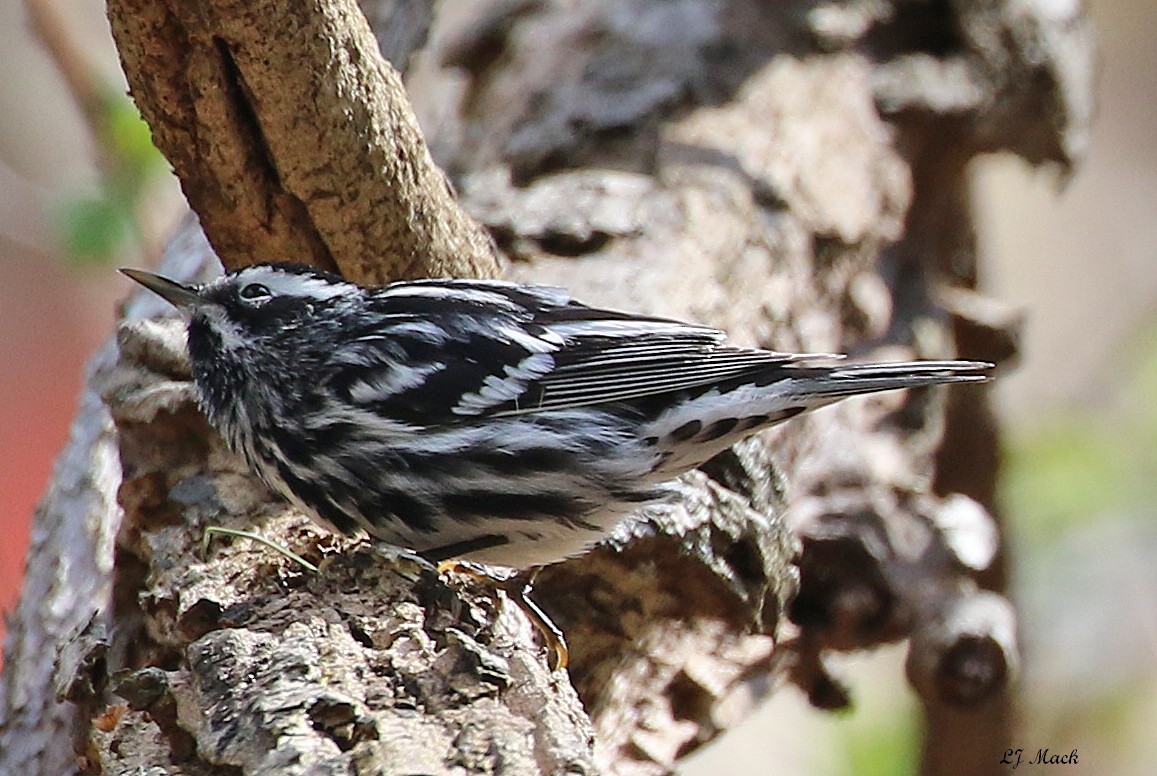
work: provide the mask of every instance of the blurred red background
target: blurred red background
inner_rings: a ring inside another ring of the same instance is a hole
[[[48,483],[53,463],[66,441],[88,357],[112,333],[117,298],[128,291],[128,283],[114,271],[116,264],[144,262],[143,251],[131,246],[102,261],[79,261],[65,250],[64,214],[79,202],[100,202],[102,180],[94,161],[97,155],[86,123],[57,68],[36,35],[25,3],[0,1],[0,93],[0,330],[0,611],[10,612],[17,601],[32,514]],[[94,89],[123,92],[123,83],[101,3],[90,0],[53,0],[28,5],[54,12]],[[148,242],[156,244],[180,208],[174,181],[162,180],[156,192],[151,190],[144,224]]]
[[[78,272],[22,246],[0,241],[4,278],[0,288],[0,358],[5,367],[0,372],[0,427],[3,439],[0,449],[0,471],[2,475],[0,507],[0,610],[9,611],[15,605],[27,547],[30,518],[48,480],[55,457],[64,446],[82,380],[84,363],[99,342],[109,335],[114,316],[115,296],[125,287],[102,273]]]

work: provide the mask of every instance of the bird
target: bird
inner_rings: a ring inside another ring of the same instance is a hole
[[[187,342],[198,403],[211,424],[269,488],[330,530],[373,537],[436,561],[459,558],[518,569],[542,566],[582,553],[641,505],[667,495],[664,484],[762,429],[850,396],[895,389],[987,380],[992,363],[957,360],[818,365],[833,355],[786,353],[728,345],[725,334],[712,327],[582,304],[559,288],[492,280],[440,279],[396,282],[382,287],[365,287],[310,266],[260,263],[235,270],[202,285],[185,285],[139,269],[120,270],[176,307],[187,321]]]
[[[245,266],[198,285],[188,285],[139,269],[120,271],[175,306],[186,321],[188,351],[198,404],[210,423],[267,487],[331,531],[371,538],[431,563],[460,563],[477,574],[477,564],[532,571],[586,552],[641,506],[671,496],[671,481],[762,429],[851,396],[889,390],[988,380],[993,365],[983,361],[941,360],[854,364],[828,354],[786,353],[731,345],[723,332],[710,326],[582,304],[563,289],[498,280],[424,279],[367,287],[310,266],[278,263]],[[553,646],[555,666],[567,664],[563,634],[528,597],[530,581],[510,591]]]

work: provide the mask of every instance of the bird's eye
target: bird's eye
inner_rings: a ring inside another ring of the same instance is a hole
[[[240,291],[241,298],[251,301],[264,301],[272,297],[272,293],[267,286],[257,283],[252,283],[244,286]]]

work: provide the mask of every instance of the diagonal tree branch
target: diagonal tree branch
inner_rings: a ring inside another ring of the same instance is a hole
[[[373,284],[408,277],[495,275],[498,266],[487,235],[461,210],[447,181],[430,157],[396,69],[382,57],[367,20],[353,0],[236,1],[164,2],[160,0],[111,0],[107,11],[132,95],[153,132],[154,141],[169,160],[212,245],[227,268],[262,261],[299,261],[339,271],[350,279]]]

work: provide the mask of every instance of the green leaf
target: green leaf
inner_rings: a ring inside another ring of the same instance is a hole
[[[91,263],[106,262],[118,254],[133,237],[131,213],[118,201],[103,197],[82,196],[65,203],[59,210],[57,219],[59,231],[67,257],[78,263]]]
[[[115,169],[110,171],[110,195],[125,198],[134,204],[139,199],[143,187],[152,176],[165,169],[166,161],[153,144],[150,129],[128,97],[118,93],[111,93],[103,102],[104,110],[104,129],[102,141],[110,158],[114,161]]]

